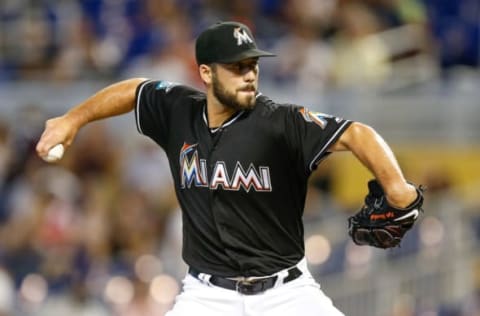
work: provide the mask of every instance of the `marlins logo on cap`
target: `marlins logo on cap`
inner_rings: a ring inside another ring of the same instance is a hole
[[[233,36],[237,39],[237,45],[239,46],[243,44],[244,43],[253,43],[253,41],[250,37],[246,30],[241,28],[242,27],[236,27],[238,28],[234,28]]]

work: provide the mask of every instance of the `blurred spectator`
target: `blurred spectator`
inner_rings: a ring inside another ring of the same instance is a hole
[[[424,0],[427,7],[430,27],[432,33],[436,41],[439,58],[439,62],[443,69],[447,70],[459,65],[464,66],[478,67],[480,62],[480,3],[476,0],[462,0],[454,1],[442,0],[440,1]]]
[[[8,186],[7,185],[7,176],[11,163],[12,152],[11,151],[9,136],[9,126],[4,122],[0,120],[0,223],[2,223],[7,219],[8,215],[8,210],[6,204]]]
[[[154,16],[153,19],[161,24],[155,25],[156,31],[162,33],[162,38],[158,39],[159,43],[156,43],[150,54],[146,54],[138,57],[131,62],[130,66],[126,68],[124,75],[126,77],[168,78],[169,81],[200,86],[198,77],[196,70],[196,64],[192,53],[193,49],[191,41],[191,33],[190,24],[187,17],[177,12],[175,18],[164,21]],[[152,14],[157,13],[162,11],[153,11]]]
[[[3,41],[3,46],[2,48],[5,67],[11,70],[11,78],[40,78],[41,75],[50,68],[56,54],[57,50],[55,38],[56,26],[56,17],[54,13],[54,6],[46,1],[39,1],[34,4],[29,1],[3,1],[0,5],[0,22]]]
[[[58,22],[59,26],[58,39],[59,52],[53,64],[51,75],[52,79],[59,82],[67,82],[78,79],[97,77],[101,72],[101,68],[97,67],[94,57],[96,47],[98,46],[96,36],[93,29],[93,25],[88,20],[81,12],[79,4],[75,2],[69,1],[58,7],[59,20]],[[118,62],[118,53],[110,49],[110,58],[114,63]]]
[[[132,148],[129,148],[129,154],[123,157],[123,162],[121,168],[123,171],[124,183],[125,187],[138,191],[145,195],[148,200],[156,204],[159,210],[167,211],[176,207],[176,200],[172,181],[170,175],[170,171],[167,158],[164,152],[159,150],[154,143],[149,140],[142,139],[136,143]]]
[[[13,282],[11,279],[9,274],[5,271],[0,264],[0,316],[13,316],[14,307],[15,301],[15,291]]]
[[[278,84],[286,84],[291,88],[308,92],[322,92],[324,88],[330,84],[332,72],[332,50],[329,44],[321,38],[335,7],[333,5],[331,1],[326,1],[324,5],[320,6],[320,12],[325,12],[322,14],[314,15],[311,10],[307,10],[302,4],[309,1],[288,1],[284,9],[289,21],[289,32],[284,36],[280,38],[272,49],[278,56],[275,61],[274,78]]]
[[[107,306],[100,301],[92,297],[83,283],[72,284],[71,288],[64,293],[57,295],[49,296],[42,305],[31,313],[32,316],[41,316],[45,315],[54,316],[62,316],[66,315],[77,316],[109,316],[111,314]]]
[[[106,125],[102,122],[98,122],[83,131],[78,139],[69,151],[70,153],[69,162],[74,173],[83,178],[87,178],[91,176],[105,180],[108,180],[113,177],[115,172],[117,172],[118,162],[121,158],[117,156]]]
[[[338,12],[338,32],[334,39],[334,43],[335,49],[333,65],[333,76],[336,84],[340,85],[355,86],[361,86],[365,87],[365,84],[379,84],[388,76],[391,69],[389,62],[388,50],[384,43],[377,37],[373,35],[380,31],[383,27],[380,21],[368,7],[360,2],[356,3],[346,3]]]
[[[151,316],[164,315],[167,311],[167,309],[155,301],[150,294],[150,289],[148,285],[135,279],[134,284],[134,294],[132,300],[126,305],[117,307],[118,311],[118,316]]]

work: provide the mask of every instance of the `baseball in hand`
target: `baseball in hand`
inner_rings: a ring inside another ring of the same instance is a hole
[[[46,157],[45,155],[43,158],[46,162],[55,162],[59,160],[63,157],[64,152],[64,148],[63,144],[57,144],[49,150],[49,151]]]

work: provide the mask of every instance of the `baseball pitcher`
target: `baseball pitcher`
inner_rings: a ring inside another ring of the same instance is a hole
[[[63,144],[67,150],[81,127],[92,121],[134,111],[137,129],[158,144],[168,156],[177,196],[183,212],[183,258],[189,267],[183,282],[183,288],[168,316],[206,315],[211,316],[246,316],[343,315],[323,292],[308,270],[304,254],[304,239],[302,218],[309,177],[323,159],[333,152],[349,150],[369,169],[375,178],[369,185],[371,191],[359,213],[350,218],[348,231],[356,244],[386,248],[398,245],[403,235],[417,219],[423,199],[421,190],[406,181],[390,148],[371,127],[327,114],[311,111],[304,106],[277,103],[258,91],[259,58],[275,55],[257,48],[251,32],[245,25],[234,22],[223,22],[211,26],[197,37],[195,49],[199,75],[204,83],[205,92],[187,86],[162,80],[138,78],[122,81],[107,87],[71,109],[65,115],[48,120],[37,146],[38,154],[43,157],[57,144]]]

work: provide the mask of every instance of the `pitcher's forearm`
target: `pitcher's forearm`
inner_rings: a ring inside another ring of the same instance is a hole
[[[350,150],[367,169],[369,169],[380,183],[385,191],[388,200],[395,206],[404,207],[416,198],[416,191],[414,187],[407,183],[399,165],[391,149],[381,136],[369,126],[358,123],[353,123],[340,139],[338,143],[333,149],[340,150]]]
[[[119,82],[111,85],[101,90],[67,112],[65,115],[71,123],[75,125],[78,129],[90,122],[106,118],[123,114],[132,111],[135,105],[135,94],[137,86],[146,79],[142,78],[135,78]]]
[[[54,146],[58,144],[63,144],[67,149],[74,140],[77,133],[80,128],[90,122],[126,113],[134,109],[135,105],[135,95],[138,85],[146,79],[140,78],[136,78],[123,81],[109,86],[98,92],[70,110],[64,115],[47,120],[45,124],[45,128],[37,144],[36,149],[39,156],[44,157],[48,155],[48,151]]]
[[[353,133],[353,137],[358,139],[349,144],[350,149],[357,158],[371,171],[384,187],[391,188],[403,184],[405,181],[404,177],[397,161],[391,149],[380,135],[368,126],[362,125],[364,126],[356,126],[359,131]]]

